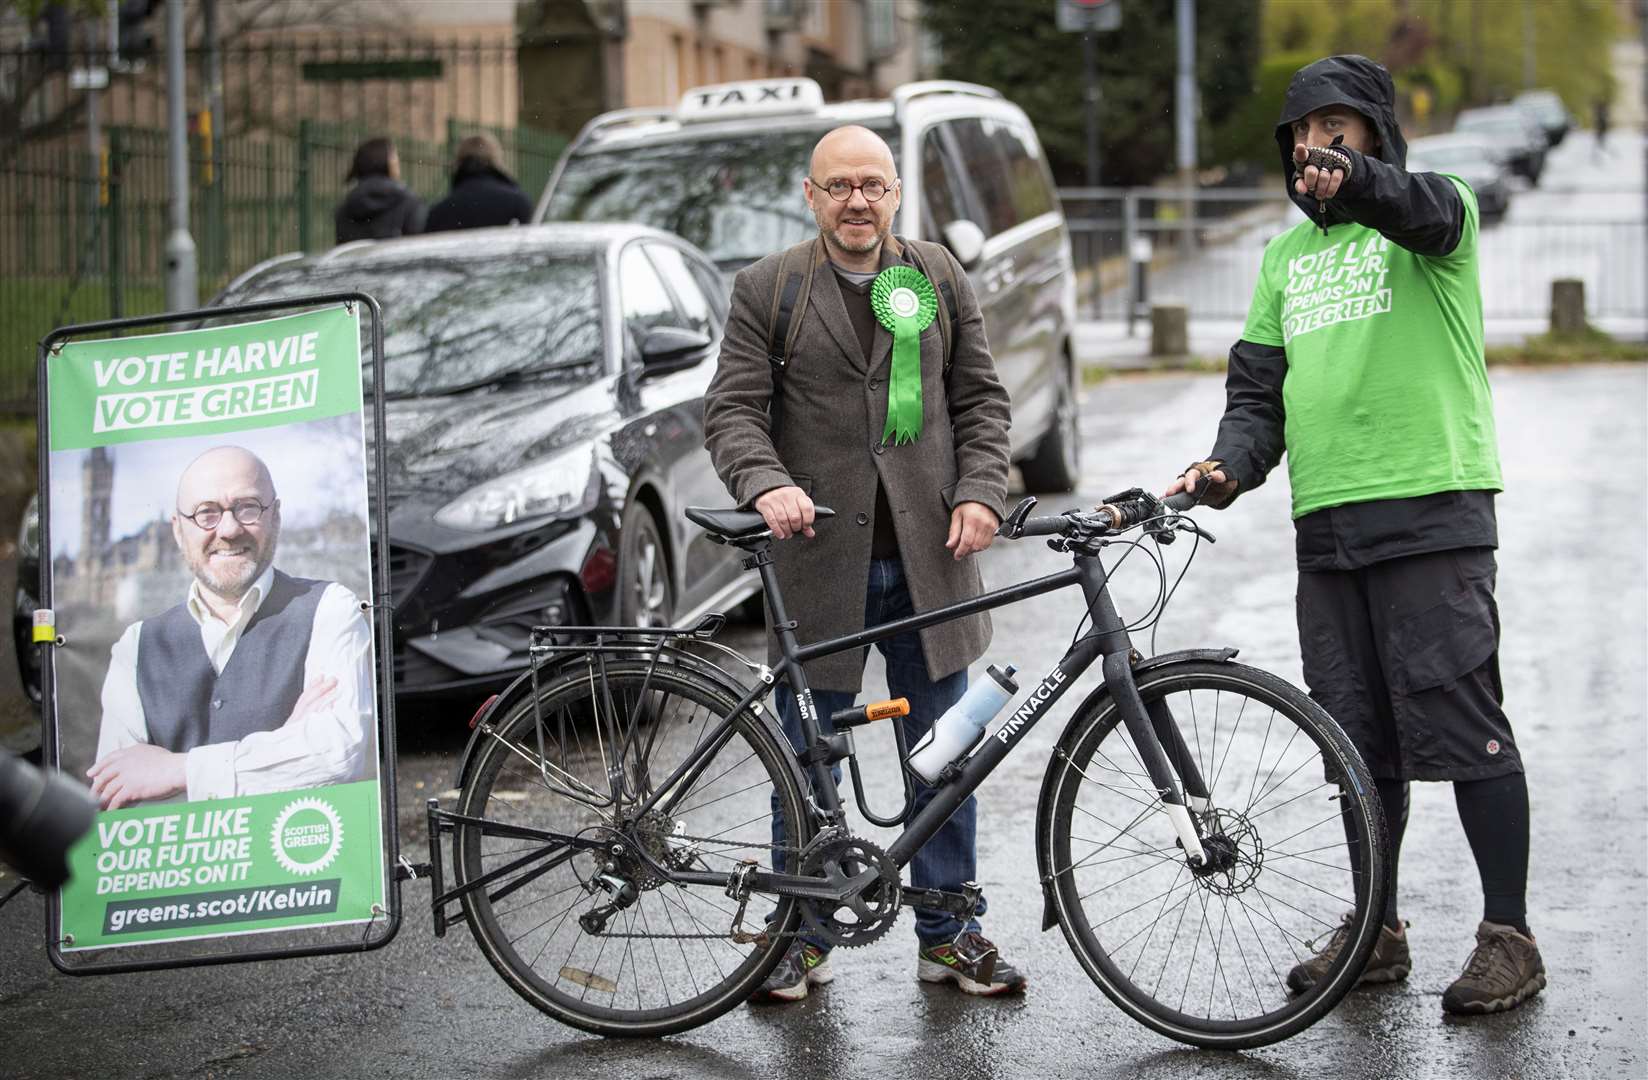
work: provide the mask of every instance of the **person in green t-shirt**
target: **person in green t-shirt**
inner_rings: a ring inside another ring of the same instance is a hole
[[[1198,492],[1217,508],[1261,484],[1286,451],[1299,567],[1297,610],[1304,675],[1311,694],[1351,736],[1375,779],[1392,841],[1391,878],[1383,929],[1362,982],[1403,980],[1412,967],[1404,924],[1397,914],[1396,868],[1412,780],[1451,781],[1484,890],[1484,914],[1470,958],[1441,1001],[1449,1013],[1488,1013],[1513,1008],[1545,987],[1545,970],[1527,921],[1528,795],[1520,754],[1505,715],[1498,663],[1494,494],[1502,488],[1492,406],[1483,357],[1475,194],[1458,177],[1405,170],[1406,145],[1395,117],[1393,83],[1385,68],[1361,56],[1331,56],[1300,69],[1291,80],[1276,136],[1290,196],[1310,218],[1269,242],[1244,330],[1229,354],[1226,409],[1209,459],[1190,466],[1167,490]],[[1348,920],[1318,954],[1294,966],[1286,980],[1296,993],[1314,985],[1348,941]]]

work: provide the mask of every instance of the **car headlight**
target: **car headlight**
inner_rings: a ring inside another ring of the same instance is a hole
[[[524,520],[580,513],[594,504],[599,482],[593,447],[582,445],[526,468],[512,472],[471,489],[436,512],[433,519],[442,526],[471,531],[485,531]]]

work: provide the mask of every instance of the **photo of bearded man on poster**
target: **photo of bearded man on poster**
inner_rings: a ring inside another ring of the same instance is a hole
[[[171,533],[193,577],[184,600],[159,615],[131,624],[114,644],[102,690],[101,724],[96,759],[87,774],[103,810],[183,797],[190,801],[258,794],[361,780],[375,776],[372,634],[357,596],[340,583],[292,577],[273,567],[281,528],[280,502],[271,473],[260,457],[239,446],[218,446],[199,455],[181,472],[170,522]]]

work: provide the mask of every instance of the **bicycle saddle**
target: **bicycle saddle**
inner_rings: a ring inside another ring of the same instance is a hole
[[[699,507],[687,507],[684,512],[687,518],[720,540],[735,542],[753,537],[767,531],[765,520],[759,512],[733,509],[715,509]],[[836,516],[832,509],[822,506],[815,506],[815,520],[822,520]]]

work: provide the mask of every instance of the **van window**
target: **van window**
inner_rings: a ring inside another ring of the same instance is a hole
[[[1046,170],[1034,137],[1029,131],[1016,125],[985,121],[985,131],[993,131],[993,137],[1006,160],[1010,183],[1010,194],[1018,220],[1024,221],[1055,210],[1055,205]]]
[[[1012,196],[1012,185],[1005,156],[995,137],[996,122],[967,119],[955,122],[953,126],[965,170],[979,199],[985,220],[978,223],[989,237],[1014,227],[1019,220]]]
[[[954,160],[945,147],[939,127],[935,127],[927,132],[923,140],[922,155],[922,191],[924,210],[924,231],[931,240],[942,240],[944,227],[966,217],[965,202],[953,176]]]
[[[568,159],[547,205],[544,221],[637,222],[679,235],[706,253],[722,270],[733,269],[815,236],[818,229],[801,193],[813,146],[829,128],[815,127],[788,130],[753,127],[737,134],[701,135],[580,150]],[[896,161],[899,150],[896,131],[889,127],[872,127],[891,145]]]

